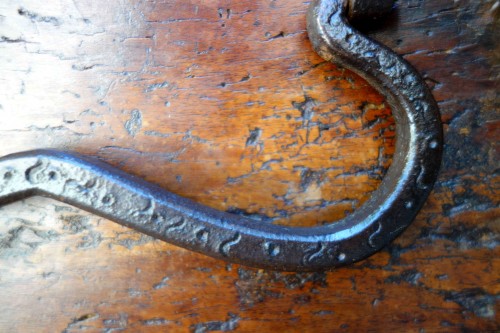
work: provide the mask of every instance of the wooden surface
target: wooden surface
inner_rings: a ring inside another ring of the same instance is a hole
[[[393,119],[384,99],[355,74],[323,61],[311,50],[305,29],[306,1],[209,0],[128,1],[4,0],[0,2],[0,155],[37,148],[58,148],[92,155],[181,195],[216,208],[273,223],[307,226],[336,221],[360,206],[380,182],[391,161],[395,137]],[[360,263],[333,271],[303,274],[273,272],[232,265],[165,244],[72,207],[37,197],[0,208],[0,332],[265,332],[278,330],[288,332],[498,332],[500,328],[499,194],[498,145],[499,1],[399,0],[397,11],[383,24],[377,24],[370,34],[403,55],[425,76],[441,108],[447,141],[442,171],[435,190],[411,227],[388,248]]]

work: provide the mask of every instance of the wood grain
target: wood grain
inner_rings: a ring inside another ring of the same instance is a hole
[[[5,0],[0,3],[0,155],[37,148],[58,148],[92,155],[172,191],[218,209],[249,216],[257,220],[296,226],[311,226],[339,220],[359,207],[378,185],[391,161],[395,142],[394,121],[383,97],[355,74],[324,61],[310,48],[305,29],[306,2],[288,1],[171,0],[167,1],[24,1]],[[0,208],[0,332],[153,332],[268,331],[305,332],[370,331],[441,332],[500,331],[499,192],[498,70],[500,51],[495,35],[499,22],[498,1],[398,1],[398,9],[383,23],[370,24],[370,34],[401,54],[424,75],[440,106],[446,134],[445,158],[435,190],[412,226],[388,248],[363,262],[331,272],[299,274],[258,270],[229,264],[165,244],[69,206],[38,197]]]

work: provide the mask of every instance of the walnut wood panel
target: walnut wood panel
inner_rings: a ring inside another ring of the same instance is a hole
[[[213,207],[271,223],[307,226],[337,221],[359,207],[377,187],[391,161],[395,142],[394,121],[383,97],[355,74],[323,61],[310,47],[305,29],[306,1],[198,0],[140,1],[4,0],[0,4],[0,155],[37,148],[58,148],[92,155],[181,195]],[[445,158],[437,187],[412,226],[389,247],[366,261],[330,272],[299,274],[259,270],[229,264],[165,244],[72,207],[37,197],[0,208],[0,332],[197,332],[224,331],[248,332],[282,330],[289,332],[386,331],[429,332],[500,331],[499,193],[498,154],[498,70],[500,51],[495,35],[499,20],[499,1],[399,0],[398,9],[383,23],[371,24],[372,35],[400,53],[423,73],[440,106],[446,134]]]

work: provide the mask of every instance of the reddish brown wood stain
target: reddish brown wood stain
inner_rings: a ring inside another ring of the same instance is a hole
[[[181,195],[216,208],[275,223],[306,226],[339,220],[361,205],[377,187],[391,161],[395,138],[394,123],[384,99],[359,77],[324,61],[311,50],[305,29],[307,3],[294,1],[124,1],[120,2],[7,0],[0,3],[0,155],[28,149],[54,147],[93,155]],[[442,173],[435,190],[414,224],[392,246],[363,262],[328,273],[294,274],[259,270],[232,265],[168,245],[63,204],[38,197],[0,209],[0,332],[88,332],[229,331],[246,332],[284,330],[288,332],[385,331],[432,332],[490,331],[499,330],[498,189],[498,122],[496,100],[498,49],[494,32],[499,22],[496,1],[472,2],[437,1],[399,2],[399,9],[373,35],[403,55],[424,74],[440,105],[445,126],[447,144]]]

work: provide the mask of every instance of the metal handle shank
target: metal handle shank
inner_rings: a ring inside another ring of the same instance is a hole
[[[214,257],[251,266],[292,271],[323,270],[360,260],[374,253],[390,242],[410,224],[429,194],[437,176],[442,154],[442,129],[437,105],[420,75],[404,60],[387,48],[362,35],[348,24],[345,15],[347,7],[342,0],[315,0],[311,5],[308,15],[308,29],[313,46],[322,57],[347,67],[365,78],[386,97],[392,108],[397,128],[397,144],[393,162],[381,185],[364,205],[344,220],[330,225],[310,228],[293,228],[262,223],[243,217],[218,211],[178,196],[96,160],[73,154],[47,150],[39,150],[11,155],[0,159],[0,206],[33,195],[46,196],[81,208],[167,242]]]

